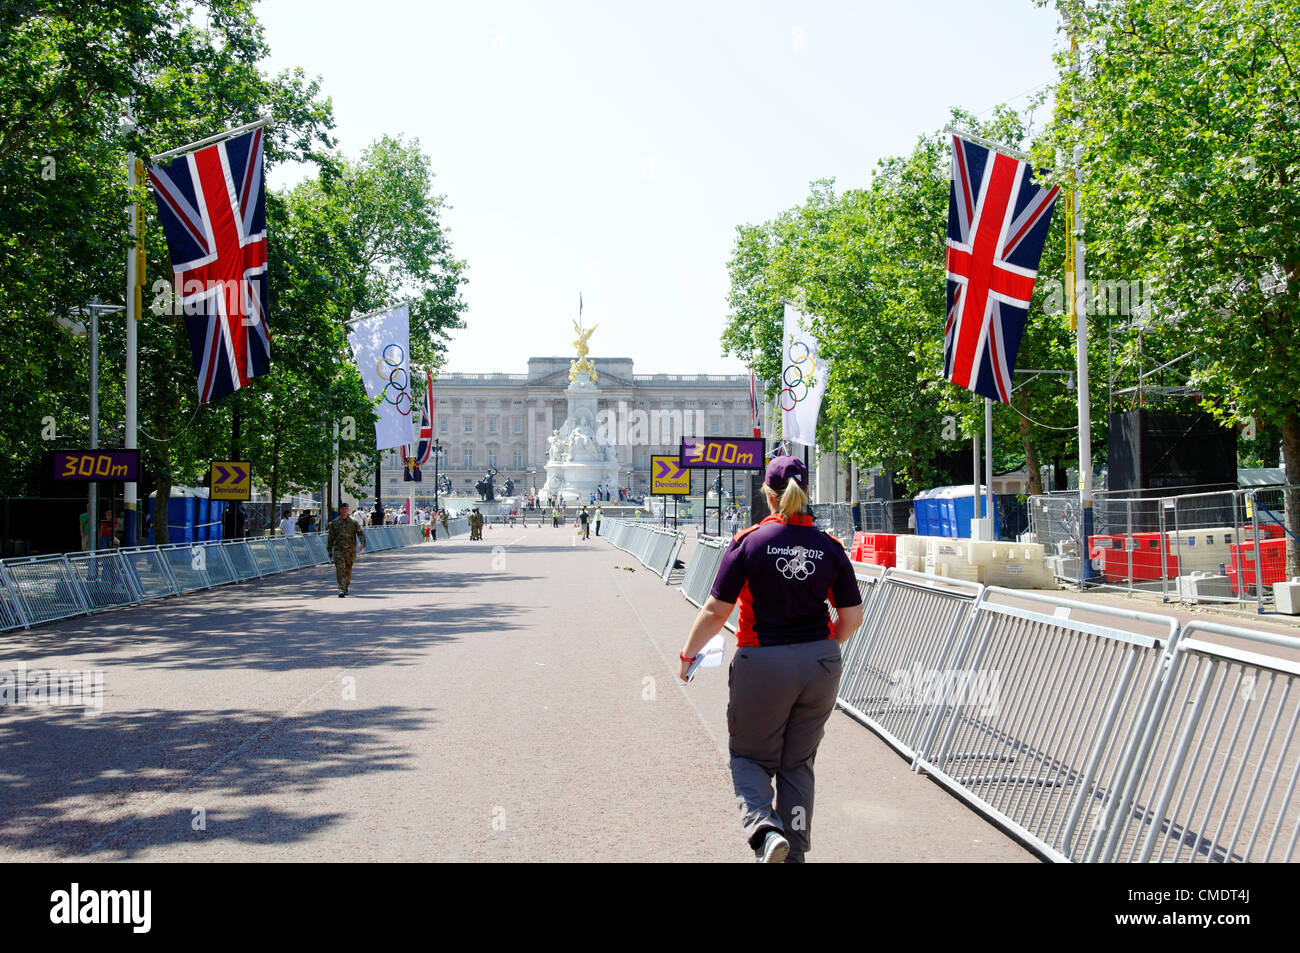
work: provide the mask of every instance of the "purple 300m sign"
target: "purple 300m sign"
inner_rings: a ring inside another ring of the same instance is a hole
[[[58,480],[87,481],[122,481],[133,482],[138,479],[138,450],[111,450],[85,449],[87,450],[53,451],[53,479]]]
[[[764,466],[764,440],[756,438],[736,438],[704,437],[700,438],[683,438],[680,451],[680,465],[685,468],[732,469],[761,470]]]

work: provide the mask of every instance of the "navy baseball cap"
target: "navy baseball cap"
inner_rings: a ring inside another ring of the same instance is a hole
[[[801,488],[806,492],[808,487],[808,469],[801,459],[791,456],[778,456],[771,459],[766,469],[765,482],[772,490],[779,494],[783,493],[790,478],[794,478]]]

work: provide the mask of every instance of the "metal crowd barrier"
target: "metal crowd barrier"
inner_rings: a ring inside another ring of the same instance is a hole
[[[1091,860],[1151,862],[1293,862],[1300,828],[1297,788],[1300,704],[1300,639],[1195,620],[1185,624],[1173,649],[1169,671],[1155,698],[1155,712],[1141,738],[1132,777],[1108,809],[1105,820],[1108,833]],[[1203,634],[1241,640],[1243,648],[1204,641]],[[1256,650],[1269,647],[1285,649],[1291,658],[1264,655]]]
[[[68,561],[72,571],[78,578],[92,611],[136,604],[141,600],[142,596],[134,584],[129,566],[119,550],[115,550],[68,554]]]
[[[687,569],[680,588],[688,600],[697,606],[702,606],[707,599],[723,557],[727,541],[721,537],[699,536],[696,542],[696,548]]]
[[[0,560],[0,632],[124,606],[261,577],[327,562],[325,533],[192,542]],[[423,542],[423,532],[420,526],[396,526],[366,528],[368,548],[377,551]]]
[[[1016,831],[1042,853],[1056,860],[1085,860],[1088,850],[1101,840],[1102,805],[1122,789],[1136,760],[1139,734],[1149,723],[1166,653],[1177,637],[1178,624],[1173,618],[990,587],[981,596],[956,647],[936,668],[942,679],[935,697],[921,699],[929,715],[915,763],[991,818]],[[1148,635],[1128,630],[1134,622],[1153,631]]]
[[[953,653],[973,607],[985,588],[980,584],[888,568],[873,587],[873,598],[864,604],[863,624],[844,648],[839,700],[842,708],[877,731],[889,743],[910,759],[916,756],[929,713],[925,705],[916,703],[911,693],[898,690],[899,681],[919,678],[915,673],[940,670]]]
[[[838,704],[963,800],[1050,859],[1067,862],[1294,862],[1300,827],[1300,639],[1194,620],[1183,628],[1171,617],[891,569],[876,577],[857,569],[864,600],[864,622],[845,648]],[[720,563],[725,540],[701,536],[681,587],[693,604],[704,603]]]
[[[667,581],[676,562],[676,558],[684,542],[685,534],[657,526],[632,523],[619,519],[612,522],[605,537],[616,547],[633,555],[647,568]]]
[[[89,613],[91,608],[66,555],[57,555],[28,557],[3,561],[4,583],[14,596],[20,618],[25,626]]]

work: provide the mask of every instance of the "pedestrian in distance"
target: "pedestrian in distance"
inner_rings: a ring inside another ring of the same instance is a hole
[[[579,521],[582,534],[584,539],[590,539],[590,519],[587,507],[583,506],[579,516]]]
[[[113,532],[114,526],[113,512],[111,508],[106,508],[103,512],[98,529],[98,549],[108,549],[112,547]]]
[[[283,536],[288,537],[292,537],[295,533],[296,526],[292,516],[292,510],[287,508],[282,511],[282,518],[279,525],[280,530]]]
[[[597,538],[600,536],[600,526],[603,514],[602,507],[598,505],[595,511],[595,515],[594,519]]]
[[[711,590],[680,653],[679,676],[684,682],[693,659],[723,627],[739,601],[740,623],[730,673],[728,711],[730,767],[745,836],[759,862],[802,862],[811,845],[815,757],[836,698],[841,671],[840,647],[855,631],[862,620],[862,606],[853,567],[841,543],[815,527],[807,502],[807,468],[799,458],[778,455],[769,462],[762,489],[772,515],[737,534],[726,549]],[[827,599],[837,608],[837,618],[831,622]]]
[[[439,517],[445,534],[449,535],[449,530],[448,526],[449,518],[447,510],[444,507],[440,512]]]
[[[349,503],[340,503],[338,517],[328,526],[327,551],[335,565],[339,599],[348,595],[353,564],[359,553],[364,551],[367,540],[360,522],[351,517]]]

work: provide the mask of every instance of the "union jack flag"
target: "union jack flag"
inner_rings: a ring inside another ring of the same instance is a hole
[[[269,372],[270,344],[267,323],[267,256],[263,170],[263,132],[260,128],[149,168],[149,174],[174,273],[177,297],[183,312],[197,376],[200,402],[213,402],[250,383],[252,378]]]
[[[425,399],[421,419],[419,434],[414,455],[409,454],[406,444],[400,447],[400,456],[405,469],[404,480],[422,482],[421,467],[425,465],[432,455],[433,435],[433,428],[431,415],[433,394],[432,389],[432,376],[429,372],[426,377]]]
[[[945,377],[960,386],[1005,404],[1010,401],[1012,374],[1058,189],[1038,186],[1028,163],[954,135],[947,240],[947,313],[945,325]]]

